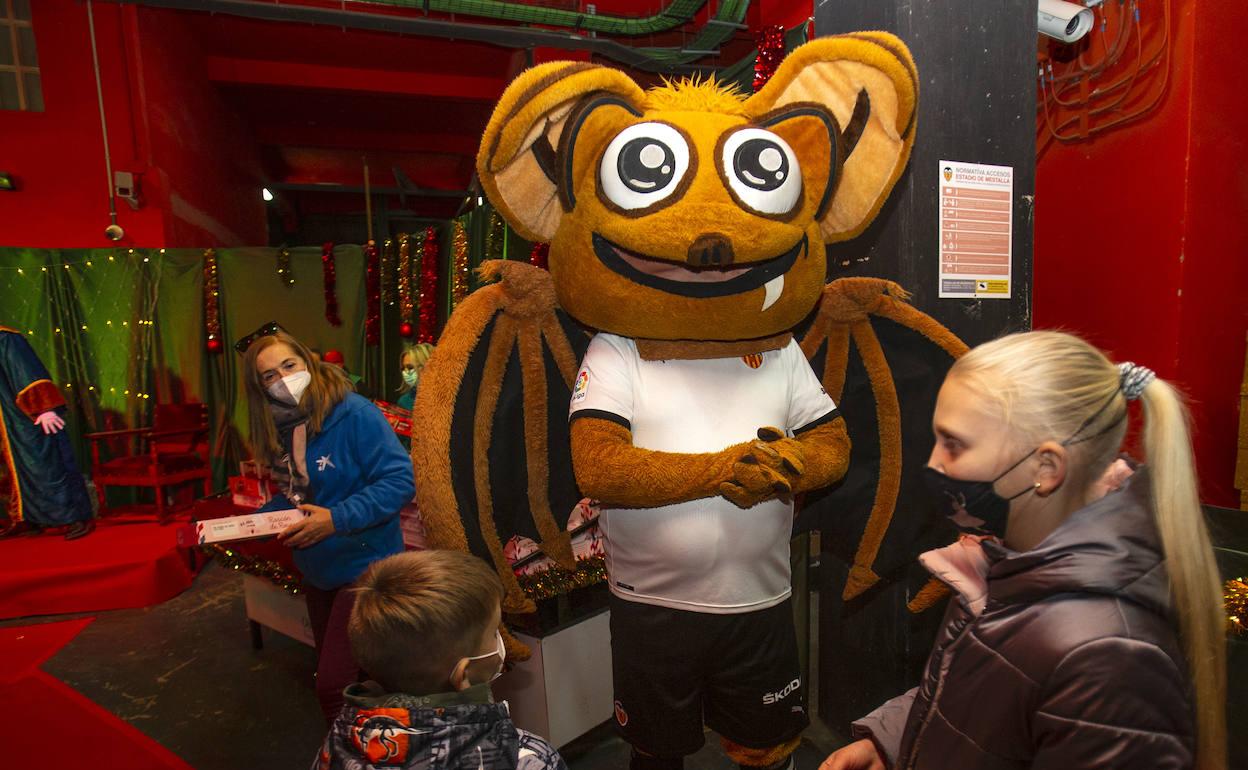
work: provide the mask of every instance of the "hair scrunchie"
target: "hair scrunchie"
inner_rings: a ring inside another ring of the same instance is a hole
[[[1146,389],[1156,378],[1156,374],[1150,369],[1131,362],[1123,362],[1118,365],[1120,376],[1119,386],[1128,401],[1138,400]]]

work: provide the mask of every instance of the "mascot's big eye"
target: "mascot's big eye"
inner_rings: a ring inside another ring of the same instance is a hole
[[[746,128],[731,134],[723,144],[722,169],[727,183],[739,202],[752,211],[770,215],[788,214],[799,201],[802,188],[801,174],[795,154],[781,136],[762,129]]]
[[[602,158],[600,169],[601,190],[609,201],[623,209],[632,210],[646,208],[670,196],[688,170],[690,161],[690,149],[684,137],[675,129],[667,124],[649,122],[629,126],[618,134],[608,146]]]

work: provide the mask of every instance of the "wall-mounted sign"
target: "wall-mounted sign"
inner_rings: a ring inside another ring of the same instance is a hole
[[[961,299],[1010,299],[1010,247],[1013,235],[1014,170],[1009,166],[987,166],[981,163],[962,163],[951,160],[941,160],[938,182],[940,214],[940,296]]]

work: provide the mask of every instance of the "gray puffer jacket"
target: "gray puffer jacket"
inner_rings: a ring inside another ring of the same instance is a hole
[[[854,724],[855,737],[872,737],[890,768],[981,770],[1012,768],[1040,770],[1190,768],[1194,761],[1194,720],[1186,665],[1169,608],[1168,583],[1161,546],[1150,509],[1147,470],[1140,470],[1125,487],[1078,511],[1033,550],[1018,554],[992,541],[964,540],[922,556],[923,564],[955,590],[920,685]]]

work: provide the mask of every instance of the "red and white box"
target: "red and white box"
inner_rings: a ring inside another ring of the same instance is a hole
[[[400,528],[406,550],[424,550],[428,548],[425,530],[419,509],[414,500],[400,508]]]
[[[272,497],[272,492],[269,480],[257,477],[244,475],[231,477],[228,480],[233,503],[241,507],[258,508],[270,501]]]
[[[285,509],[276,511],[202,520],[194,523],[196,543],[201,545],[211,543],[247,540],[279,534],[290,526],[305,518],[306,514],[298,509]]]
[[[412,432],[412,415],[410,411],[390,402],[375,400],[374,404],[380,409],[396,435],[410,437]]]

